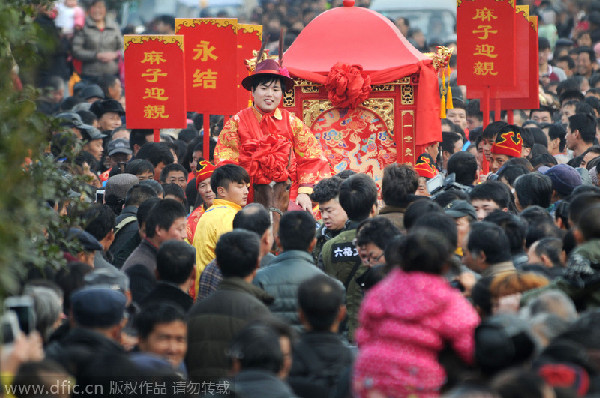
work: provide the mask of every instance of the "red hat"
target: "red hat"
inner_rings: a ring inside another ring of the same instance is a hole
[[[422,153],[418,158],[414,168],[418,175],[425,178],[430,179],[434,177],[438,174],[438,170],[434,165],[434,161],[432,157],[426,153]]]
[[[206,179],[211,177],[216,167],[208,161],[204,160],[200,160],[197,165],[195,174],[196,176],[196,190],[200,182]]]
[[[520,157],[521,155],[523,141],[522,140],[520,133],[516,132],[511,129],[503,133],[500,133],[496,140],[491,149],[491,153],[496,154],[502,154],[511,157]]]
[[[266,59],[258,64],[252,75],[248,76],[242,80],[241,84],[246,90],[251,91],[252,89],[252,83],[255,78],[260,75],[271,75],[279,77],[284,81],[285,91],[290,90],[294,85],[294,81],[290,78],[289,71],[285,68],[280,66],[278,62],[272,59]]]

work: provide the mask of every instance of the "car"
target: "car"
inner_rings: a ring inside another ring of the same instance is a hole
[[[455,34],[457,6],[456,0],[428,0],[424,1],[410,0],[372,0],[370,9],[374,10],[389,18],[393,21],[400,17],[406,18],[410,24],[410,28],[419,28],[425,35],[428,42],[435,42],[443,44],[457,39]]]

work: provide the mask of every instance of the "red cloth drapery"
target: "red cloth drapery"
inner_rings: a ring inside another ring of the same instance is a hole
[[[412,46],[389,19],[366,7],[336,7],[322,13],[307,25],[283,56],[283,63],[294,77],[324,84],[330,69],[338,62],[350,65],[360,65],[370,77],[372,86],[387,83],[418,72],[420,78],[417,93],[416,132],[416,145],[418,146],[441,140],[440,101],[437,75],[432,65],[432,61]]]
[[[401,78],[417,73],[419,74],[417,101],[416,124],[416,145],[425,145],[429,143],[442,140],[440,113],[440,101],[437,74],[433,68],[431,60],[425,60],[409,65],[394,67],[379,71],[371,72],[366,72],[371,76],[371,85],[378,85],[388,83]],[[288,66],[289,71],[293,77],[304,79],[321,84],[325,83],[327,76],[322,74],[298,69]]]

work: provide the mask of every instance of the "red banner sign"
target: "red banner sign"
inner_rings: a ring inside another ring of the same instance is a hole
[[[148,129],[175,128],[183,128],[187,127],[185,78],[183,66],[184,56],[184,38],[180,35],[124,35],[125,84],[127,89],[126,101],[127,121],[127,128]]]
[[[530,23],[529,6],[517,6],[517,18],[516,23],[517,41],[516,54],[519,61],[516,66],[517,76],[517,84],[513,87],[504,87],[492,88],[491,95],[492,99],[496,98],[507,99],[507,101],[502,101],[502,109],[522,109],[515,106],[514,100],[520,99],[519,104],[522,104],[524,100],[531,98],[538,99],[538,83],[537,34]],[[467,86],[467,98],[483,98],[485,87]],[[535,44],[532,44],[530,35],[535,38]],[[532,84],[531,79],[534,79]]]
[[[521,76],[517,77],[523,84],[528,84],[528,94],[526,97],[514,98],[503,98],[501,101],[501,109],[539,109],[539,94],[538,90],[539,84],[539,70],[538,47],[538,16],[530,16],[529,19],[528,31],[529,45],[529,71],[521,73],[528,76],[527,81],[523,81]]]
[[[514,86],[516,73],[515,66],[516,59],[515,52],[515,22],[516,17],[514,0],[458,0],[457,15],[457,47],[460,49],[457,54],[458,71],[457,82],[461,85],[492,86]]]
[[[245,61],[256,57],[253,53],[253,51],[259,51],[262,43],[262,25],[238,24],[237,45],[237,57],[236,66],[238,69],[237,81],[238,100],[237,109],[235,113],[239,110],[243,109],[251,105],[252,98],[250,92],[242,87],[241,82],[249,73],[248,69],[246,68]]]
[[[228,19],[217,18],[213,19],[176,19],[176,32],[183,35],[186,49],[185,56],[185,70],[188,98],[187,110],[207,114],[227,115],[236,113],[238,109],[237,98],[237,77],[238,71],[236,67],[237,53],[237,19]]]

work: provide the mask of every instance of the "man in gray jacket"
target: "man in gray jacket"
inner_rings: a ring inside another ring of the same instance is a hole
[[[316,222],[310,213],[303,211],[291,211],[284,214],[281,219],[279,233],[276,239],[277,245],[283,249],[283,253],[279,255],[266,267],[259,270],[254,278],[253,283],[275,298],[275,301],[271,304],[270,309],[273,314],[282,318],[296,328],[300,328],[301,324],[297,312],[298,307],[297,300],[298,287],[304,280],[325,273],[315,266],[312,254],[316,242],[315,233]]]

